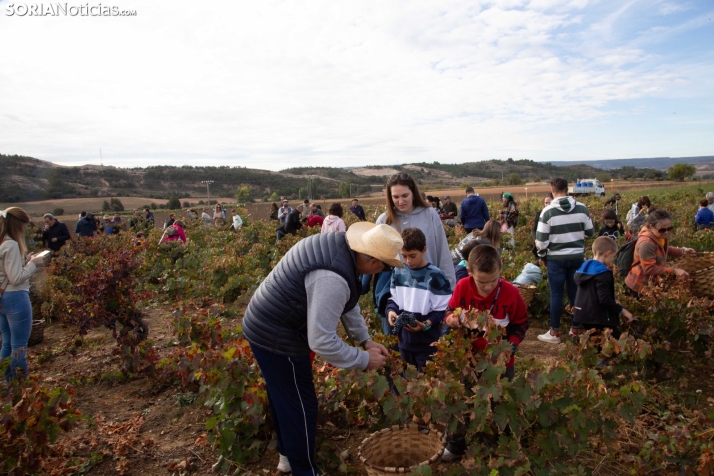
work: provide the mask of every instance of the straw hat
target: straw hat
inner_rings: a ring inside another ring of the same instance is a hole
[[[402,268],[403,264],[400,259],[399,255],[403,246],[403,241],[401,235],[395,230],[389,226],[383,224],[379,225],[369,222],[358,222],[351,225],[346,233],[346,238],[350,247],[353,251],[363,253],[379,260],[391,266]]]

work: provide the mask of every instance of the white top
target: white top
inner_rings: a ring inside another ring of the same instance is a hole
[[[9,281],[4,292],[23,291],[29,291],[30,288],[29,279],[37,270],[37,266],[31,262],[24,264],[25,260],[21,254],[18,243],[10,238],[6,238],[4,242],[0,245],[0,287],[7,276]]]

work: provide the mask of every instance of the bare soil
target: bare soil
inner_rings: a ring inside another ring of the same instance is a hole
[[[59,324],[46,326],[44,342],[30,348],[29,362],[31,372],[40,372],[45,382],[52,385],[72,383],[76,391],[75,402],[78,410],[99,424],[83,424],[63,437],[71,440],[71,446],[77,449],[75,455],[86,458],[94,451],[107,450],[108,454],[88,474],[109,475],[121,474],[116,470],[121,463],[119,456],[124,450],[128,450],[126,475],[163,475],[172,473],[168,468],[188,466],[196,474],[210,474],[210,468],[217,457],[205,440],[205,421],[212,412],[196,403],[181,407],[180,398],[184,395],[179,387],[160,388],[153,380],[143,377],[123,380],[120,375],[121,363],[120,356],[112,354],[117,345],[109,329],[103,328],[93,329],[82,339],[78,338],[75,330]],[[156,308],[143,313],[150,330],[150,336],[158,349],[167,349],[173,339],[172,316],[167,308]],[[137,438],[123,441],[116,439],[135,430]]]

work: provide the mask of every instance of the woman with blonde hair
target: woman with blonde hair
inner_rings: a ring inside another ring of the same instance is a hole
[[[31,253],[25,258],[27,247],[24,237],[24,230],[30,222],[30,216],[19,207],[11,207],[0,212],[0,331],[2,335],[2,347],[0,351],[0,358],[12,357],[9,365],[5,372],[5,380],[16,379],[27,375],[28,368],[25,357],[29,337],[32,330],[32,309],[29,297],[29,279],[36,271],[38,265],[42,264],[44,258]]]

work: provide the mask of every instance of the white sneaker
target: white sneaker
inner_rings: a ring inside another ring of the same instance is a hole
[[[442,463],[443,462],[451,462],[460,459],[461,457],[460,455],[456,455],[452,453],[447,449],[445,448],[441,458]]]
[[[538,340],[549,343],[558,344],[562,343],[561,342],[560,337],[558,336],[551,335],[550,330],[549,330],[542,334],[541,334],[537,336]]]
[[[278,471],[282,473],[291,473],[291,467],[288,459],[286,455],[279,454],[279,460],[277,468]]]
[[[574,336],[578,336],[580,334],[580,330],[575,330],[575,331],[571,328],[569,331],[569,336],[574,337]]]

